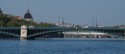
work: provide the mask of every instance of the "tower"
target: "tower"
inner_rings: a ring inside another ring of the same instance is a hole
[[[24,19],[27,21],[33,21],[33,18],[31,14],[29,9],[28,9],[24,16]]]
[[[2,14],[2,11],[0,7],[0,14]]]

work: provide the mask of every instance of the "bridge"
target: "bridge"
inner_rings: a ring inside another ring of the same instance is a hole
[[[63,36],[62,32],[69,31],[85,31],[90,32],[88,31],[100,32],[109,34],[114,35],[116,35],[124,37],[125,35],[125,29],[123,28],[115,28],[105,27],[99,28],[95,27],[85,28],[72,28],[58,27],[33,27],[29,28],[24,25],[20,27],[0,27],[0,38],[3,38],[7,37],[12,38],[13,37],[14,38],[27,39],[39,37],[45,38],[49,36],[44,36],[42,35],[53,34],[57,34],[60,36],[54,36],[56,37],[52,36],[54,38],[63,38]]]

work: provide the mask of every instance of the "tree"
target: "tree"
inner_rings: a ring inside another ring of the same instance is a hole
[[[8,27],[15,27],[15,22],[12,20],[10,21],[5,25]]]
[[[0,14],[0,27],[20,27],[22,25],[32,26],[39,27],[55,27],[55,25],[54,24],[46,23],[41,23],[39,24],[35,22],[31,21],[27,21],[23,19],[17,19],[10,15],[4,14]]]
[[[4,23],[1,19],[0,21],[0,27],[3,27],[4,25]]]

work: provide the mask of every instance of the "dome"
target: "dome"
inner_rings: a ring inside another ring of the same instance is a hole
[[[26,14],[25,12],[24,18],[27,19],[32,19],[32,16],[29,10],[29,8]]]
[[[0,9],[0,15],[2,12],[1,7]]]

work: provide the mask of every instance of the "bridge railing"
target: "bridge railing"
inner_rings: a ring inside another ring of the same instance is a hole
[[[20,29],[22,27],[0,27],[0,29]]]

